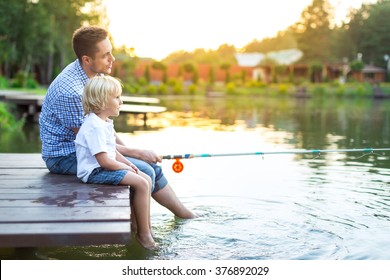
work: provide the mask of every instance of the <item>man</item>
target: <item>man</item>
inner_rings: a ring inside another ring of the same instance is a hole
[[[109,75],[112,70],[113,63],[115,59],[112,53],[112,46],[108,38],[108,33],[104,28],[93,26],[79,28],[74,32],[72,40],[73,48],[77,58],[74,62],[70,63],[56,78],[49,87],[43,103],[39,121],[40,125],[40,135],[42,143],[42,157],[51,173],[64,174],[77,174],[77,163],[74,140],[84,118],[81,99],[84,86],[89,79],[97,75]],[[177,216],[183,218],[194,218],[197,217],[180,202],[164,175],[161,168],[156,163],[161,162],[161,158],[153,151],[128,148],[117,136],[117,149],[142,171],[151,177],[153,186],[152,197],[159,203],[170,210]]]

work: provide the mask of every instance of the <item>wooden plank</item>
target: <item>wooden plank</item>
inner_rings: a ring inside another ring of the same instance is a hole
[[[62,223],[47,223],[25,224],[21,223],[9,224],[0,224],[0,247],[39,247],[62,246],[83,246],[101,244],[129,244],[131,236],[128,222],[108,222],[106,223],[69,223],[65,225]]]
[[[12,103],[14,103],[22,105],[34,104],[40,106],[42,106],[43,101],[45,97],[44,95],[24,94],[16,94],[18,95],[11,94],[13,95],[6,95],[4,99],[4,101]]]
[[[40,154],[35,153],[29,154],[4,153],[0,153],[0,169],[5,168],[22,168],[20,169],[27,168],[46,168],[45,164]]]
[[[51,174],[46,168],[40,154],[0,154],[0,247],[30,247],[53,246],[91,245],[106,244],[128,244],[130,240],[130,216],[131,212],[128,186],[119,186],[86,184],[82,182],[74,175],[63,175]]]
[[[36,199],[27,194],[15,195],[11,194],[1,199],[0,204],[2,208],[0,209],[9,208],[21,208],[36,207],[40,207],[49,209],[54,208],[59,206],[64,207],[66,203],[70,206],[67,207],[128,207],[129,205],[128,199],[105,199],[101,201],[83,200],[77,200],[79,199],[74,200],[70,203],[58,201],[55,203],[37,203]],[[4,194],[0,194],[1,198]]]
[[[161,113],[166,111],[168,109],[165,107],[159,106],[139,105],[126,104],[122,104],[120,110],[121,112],[128,113],[138,113],[142,114],[151,113]]]
[[[161,101],[157,98],[145,97],[129,96],[126,96],[122,95],[121,98],[124,103],[133,103],[150,104],[159,104],[160,102]]]
[[[59,206],[54,210],[48,211],[48,209],[41,207],[30,207],[26,208],[22,207],[18,209],[14,208],[1,208],[1,215],[0,224],[7,223],[28,223],[51,222],[58,222],[62,223],[75,222],[105,222],[120,221],[129,222],[130,216],[130,207],[81,207]]]

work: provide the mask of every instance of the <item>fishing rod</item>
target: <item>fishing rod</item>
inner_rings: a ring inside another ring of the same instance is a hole
[[[175,161],[172,166],[173,172],[180,173],[184,169],[184,165],[179,159],[203,158],[208,157],[215,157],[238,156],[260,155],[262,156],[266,155],[289,154],[312,154],[318,156],[323,153],[337,153],[358,152],[362,152],[366,154],[378,152],[390,151],[390,148],[365,148],[361,149],[341,149],[309,150],[303,149],[295,150],[279,151],[257,152],[230,153],[210,154],[188,154],[170,155],[166,155],[162,156],[162,159],[174,159]]]

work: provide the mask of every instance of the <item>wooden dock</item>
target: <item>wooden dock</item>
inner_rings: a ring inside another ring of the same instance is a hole
[[[129,244],[131,237],[129,188],[124,186],[93,185],[82,183],[76,176],[51,174],[46,168],[40,154],[0,154],[0,247],[15,248],[25,248],[59,246],[77,246],[111,244]]]
[[[18,110],[22,115],[35,121],[38,121],[43,101],[45,96],[43,95],[37,95],[25,93],[14,91],[0,91],[0,101],[16,104]],[[136,96],[121,96],[124,103],[121,107],[121,112],[123,113],[139,115],[143,116],[144,126],[148,125],[147,124],[148,114],[158,114],[167,111],[167,107],[159,106],[155,105],[161,101],[157,98],[146,97]]]

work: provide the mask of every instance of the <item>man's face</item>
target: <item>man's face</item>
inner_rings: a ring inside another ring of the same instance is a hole
[[[91,72],[97,73],[110,74],[112,70],[113,62],[115,61],[115,57],[112,54],[112,46],[107,37],[106,39],[98,43],[97,46],[99,50],[95,55],[95,57],[90,59],[89,67],[88,67]]]

